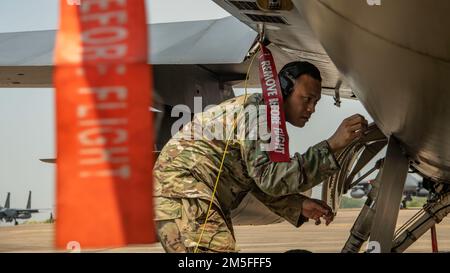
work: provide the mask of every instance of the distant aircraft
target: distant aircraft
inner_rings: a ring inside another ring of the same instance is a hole
[[[407,208],[407,201],[412,201],[412,196],[423,197],[428,197],[429,191],[423,186],[423,182],[412,176],[408,175],[406,179],[405,186],[403,192],[403,198],[401,204],[401,208]],[[352,187],[350,191],[350,197],[357,199],[365,198],[372,188],[371,184],[374,180],[365,180],[360,182],[353,187]]]
[[[32,213],[37,213],[40,211],[36,209],[31,209],[31,191],[29,191],[29,194],[26,209],[22,209],[10,208],[10,193],[8,192],[6,201],[4,207],[0,207],[0,221],[10,222],[14,221],[14,225],[18,225],[17,219],[30,219]]]

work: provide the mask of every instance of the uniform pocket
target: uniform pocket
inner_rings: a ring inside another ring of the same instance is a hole
[[[177,219],[181,218],[182,214],[182,207],[181,200],[179,199],[170,198],[162,197],[154,197],[155,211],[155,216],[154,220],[157,221],[168,220]]]

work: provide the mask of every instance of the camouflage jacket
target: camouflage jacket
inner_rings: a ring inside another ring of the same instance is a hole
[[[273,211],[296,226],[300,226],[301,205],[302,197],[299,193],[310,189],[320,183],[338,170],[339,166],[329,148],[327,142],[323,141],[307,150],[303,155],[296,153],[289,162],[274,163],[270,161],[268,154],[261,145],[267,143],[268,133],[261,133],[261,137],[256,137],[262,125],[266,125],[266,111],[257,111],[257,107],[264,104],[262,94],[255,94],[247,96],[242,96],[231,99],[202,113],[196,114],[193,120],[182,129],[167,143],[161,152],[154,166],[154,172],[155,194],[157,206],[168,209],[157,209],[156,220],[162,220],[177,217],[177,204],[171,204],[158,204],[158,197],[183,198],[200,198],[206,200],[211,200],[216,179],[229,134],[235,121],[234,137],[230,141],[223,165],[222,173],[218,182],[214,204],[220,208],[224,215],[228,218],[232,209],[236,208],[249,191]],[[245,105],[245,111],[241,112],[239,106]]]

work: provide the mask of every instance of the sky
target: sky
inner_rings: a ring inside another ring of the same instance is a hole
[[[0,6],[0,32],[10,32],[57,29],[58,24],[58,12],[59,0],[2,0]],[[152,23],[179,22],[186,21],[205,20],[222,18],[230,15],[224,10],[210,0],[147,0],[147,22]]]
[[[54,165],[40,162],[39,158],[55,158],[54,92],[52,88],[37,88],[33,89],[21,88],[2,88],[0,94],[0,205],[4,204],[7,192],[11,192],[11,206],[21,208],[25,207],[29,189],[33,192],[32,208],[54,208],[55,177],[54,172]],[[317,105],[316,112],[305,127],[301,129],[288,125],[288,130],[290,137],[290,151],[304,152],[309,147],[331,136],[343,119],[355,113],[363,114],[367,119],[372,120],[364,109],[360,102],[353,100],[344,100],[340,109],[333,105],[332,97],[323,96]],[[41,0],[37,1],[23,0],[3,0],[0,6],[0,32],[8,32],[57,29],[57,0]],[[147,9],[150,17],[150,23],[213,19],[228,16],[226,12],[209,0],[151,0]],[[37,220],[48,219],[49,212],[32,217]],[[315,189],[313,197],[319,198],[320,189]]]

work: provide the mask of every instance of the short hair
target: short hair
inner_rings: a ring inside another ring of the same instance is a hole
[[[279,74],[279,78],[281,89],[283,95],[283,99],[287,99],[292,92],[294,87],[295,82],[300,76],[304,75],[308,75],[317,80],[322,82],[321,74],[318,68],[314,65],[308,62],[304,61],[295,61],[287,64],[280,70]]]

